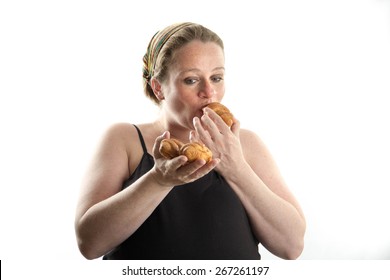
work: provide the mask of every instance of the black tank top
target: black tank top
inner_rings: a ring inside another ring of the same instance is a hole
[[[103,259],[134,259],[143,260],[150,259],[154,260],[159,259],[195,260],[200,259],[242,259],[246,260],[253,259],[261,259],[258,250],[258,242],[252,232],[245,210],[238,197],[220,174],[215,171],[212,171],[203,177],[191,183],[174,187],[145,221],[130,237],[103,257]],[[138,166],[131,176],[123,183],[123,189],[129,186],[154,166],[154,158],[148,153],[140,130],[136,126],[144,153]]]

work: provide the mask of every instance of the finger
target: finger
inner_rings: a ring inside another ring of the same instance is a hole
[[[199,140],[207,146],[209,143],[210,145],[211,138],[209,132],[203,128],[202,124],[199,118],[197,117],[196,116],[193,120],[195,131],[196,129],[196,134]]]
[[[191,131],[190,132],[189,140],[192,144],[192,142],[201,142],[199,138],[199,136],[197,132],[195,131],[197,130],[193,130]]]
[[[239,120],[237,120],[234,116],[233,119],[233,123],[231,127],[231,131],[237,136],[239,135],[240,128],[240,124]]]
[[[159,150],[160,145],[162,140],[165,139],[169,139],[170,137],[170,133],[169,131],[165,131],[162,135],[158,136],[155,141],[152,152],[155,159],[163,157],[160,153]]]
[[[206,164],[206,161],[202,159],[197,159],[196,161],[190,162],[186,164],[181,167],[180,168],[180,173],[183,175],[188,176],[192,174],[197,170]]]
[[[215,130],[221,133],[221,134],[225,134],[229,132],[231,130],[230,129],[219,115],[214,111],[209,108],[204,108],[203,113],[204,111],[204,113],[201,119],[207,126],[210,130]]]
[[[190,180],[195,180],[200,178],[206,175],[207,174],[219,164],[220,160],[221,159],[212,159],[210,162],[206,163],[203,160],[203,165],[193,171],[189,177]]]
[[[186,165],[187,161],[188,163],[188,158],[186,156],[182,155],[169,160],[170,159],[166,159],[169,161],[170,167],[173,170],[177,170],[181,168]]]
[[[213,116],[211,112],[211,114],[206,110],[202,116],[201,119],[201,121],[204,127],[205,127],[212,130],[219,130],[217,126],[217,124],[219,120],[218,118],[221,118],[217,115],[218,116]]]
[[[220,141],[224,137],[222,136],[232,132],[223,131],[226,129],[230,130],[223,121],[218,119],[219,118],[218,114],[214,120],[206,113],[201,117],[201,121],[202,127],[208,132],[206,133],[210,136],[209,138],[212,142],[216,143]],[[218,126],[216,122],[215,121],[222,121],[223,123]],[[212,143],[208,143],[206,144],[210,144]]]

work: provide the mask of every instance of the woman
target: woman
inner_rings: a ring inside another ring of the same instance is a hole
[[[200,25],[189,23],[171,25],[154,35],[144,58],[144,82],[146,95],[159,105],[161,113],[155,122],[140,125],[116,124],[107,131],[84,182],[77,209],[75,225],[79,249],[86,258],[93,259],[104,255],[104,259],[260,259],[258,248],[259,242],[275,255],[287,259],[296,259],[302,253],[305,228],[305,219],[298,203],[286,186],[269,152],[256,134],[248,130],[240,129],[239,121],[235,119],[230,129],[215,112],[205,107],[208,103],[221,101],[224,95],[224,54],[222,41],[216,34]],[[169,160],[161,156],[158,150],[161,140],[173,137],[183,142],[196,141],[204,143],[213,153],[213,159],[206,163],[203,159],[188,163],[184,155]]]

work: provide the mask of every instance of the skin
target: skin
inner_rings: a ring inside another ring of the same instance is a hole
[[[132,185],[121,192],[122,184],[136,168],[143,154],[136,129],[130,124],[117,124],[112,126],[103,137],[81,189],[80,197],[76,213],[75,226],[79,249],[86,258],[91,259],[100,257],[128,238],[142,224],[174,186],[190,182],[203,176],[215,168],[227,181],[242,202],[249,217],[253,231],[257,238],[270,252],[284,259],[294,259],[301,255],[306,224],[303,213],[297,201],[289,190],[267,148],[256,134],[248,130],[240,129],[240,123],[236,118],[230,130],[214,111],[202,108],[208,103],[222,100],[225,91],[224,80],[224,55],[222,50],[217,44],[193,41],[174,52],[174,63],[170,68],[169,76],[164,83],[152,78],[151,84],[156,96],[161,102],[161,113],[155,122],[139,125],[149,153],[155,157],[155,166]],[[202,141],[213,153],[213,160],[206,164],[202,159],[188,164],[185,156],[180,156],[168,161],[159,154],[158,149],[161,139],[174,137],[184,142],[193,141]]]

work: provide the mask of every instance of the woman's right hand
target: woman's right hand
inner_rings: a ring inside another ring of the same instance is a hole
[[[162,156],[159,151],[160,144],[163,139],[169,139],[171,134],[167,131],[160,136],[156,138],[153,149],[153,153],[155,164],[151,172],[157,182],[164,186],[171,187],[184,184],[189,183],[198,179],[202,177],[208,173],[219,163],[219,159],[213,159],[208,163],[204,160],[197,160],[189,164],[187,157],[182,155],[172,159],[168,159]]]

